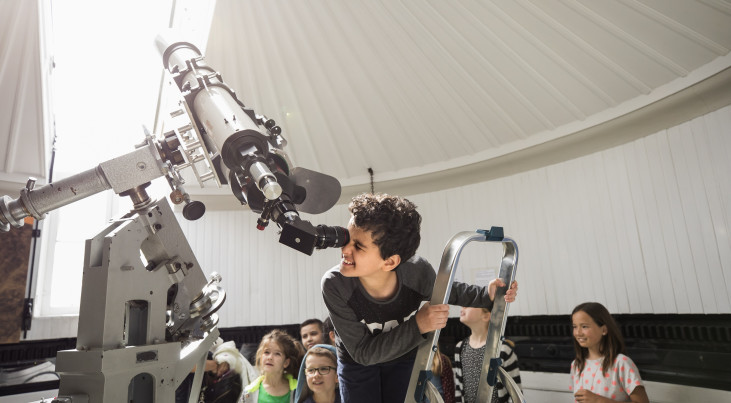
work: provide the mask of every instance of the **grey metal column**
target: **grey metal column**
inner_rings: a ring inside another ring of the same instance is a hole
[[[60,377],[59,396],[54,402],[75,403],[84,401],[118,403],[133,401],[143,403],[172,401],[178,387],[195,366],[197,381],[201,380],[206,354],[218,336],[216,310],[225,302],[225,293],[215,278],[207,280],[169,204],[164,200],[154,201],[116,221],[86,243],[76,350],[58,351],[56,369]],[[191,396],[197,396],[200,383],[194,385]],[[147,201],[143,196],[132,200]]]

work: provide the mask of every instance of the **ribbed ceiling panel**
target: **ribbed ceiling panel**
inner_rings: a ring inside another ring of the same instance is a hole
[[[589,120],[600,122],[603,112],[644,96],[649,100],[654,91],[727,54],[731,44],[731,14],[726,1],[567,1],[311,1],[303,2],[218,0],[206,58],[240,94],[246,104],[280,122],[290,143],[288,151],[296,164],[335,175],[346,185],[367,181],[368,166],[383,178],[399,178],[475,162],[516,150],[516,141],[529,147],[565,127]]]
[[[269,0],[217,0],[205,58],[248,105],[280,123],[289,142],[287,150],[295,164],[336,176],[345,187],[369,183],[368,168],[374,168],[376,181],[406,179],[479,164],[587,129],[657,102],[731,66],[731,3],[727,0],[497,0],[474,1],[407,0],[321,0],[299,1]],[[38,1],[1,1],[0,6],[0,90],[3,94],[0,112],[0,181],[23,182],[26,175],[45,176],[48,141],[43,128],[42,81],[46,75],[39,32]]]

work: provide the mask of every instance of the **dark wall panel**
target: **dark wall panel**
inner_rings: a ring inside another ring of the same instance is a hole
[[[28,266],[33,229],[31,224],[26,224],[21,228],[12,230],[6,233],[0,233],[0,343],[16,343],[20,341],[21,325],[23,314],[23,305],[25,296]]]

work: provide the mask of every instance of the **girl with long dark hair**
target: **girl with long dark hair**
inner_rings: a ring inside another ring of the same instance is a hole
[[[576,357],[571,366],[571,374],[572,382],[570,388],[577,402],[625,402],[648,403],[649,401],[638,370],[633,361],[624,354],[624,341],[617,325],[608,311],[602,304],[593,302],[579,304],[572,312],[573,334]]]

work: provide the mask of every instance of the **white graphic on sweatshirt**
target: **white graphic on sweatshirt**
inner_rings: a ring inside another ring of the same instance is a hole
[[[395,320],[391,320],[384,323],[366,323],[364,318],[360,322],[367,326],[371,334],[379,333],[383,332],[387,332],[399,325],[399,321]],[[404,317],[402,323],[408,320],[416,314],[418,310],[415,310],[405,317]]]

